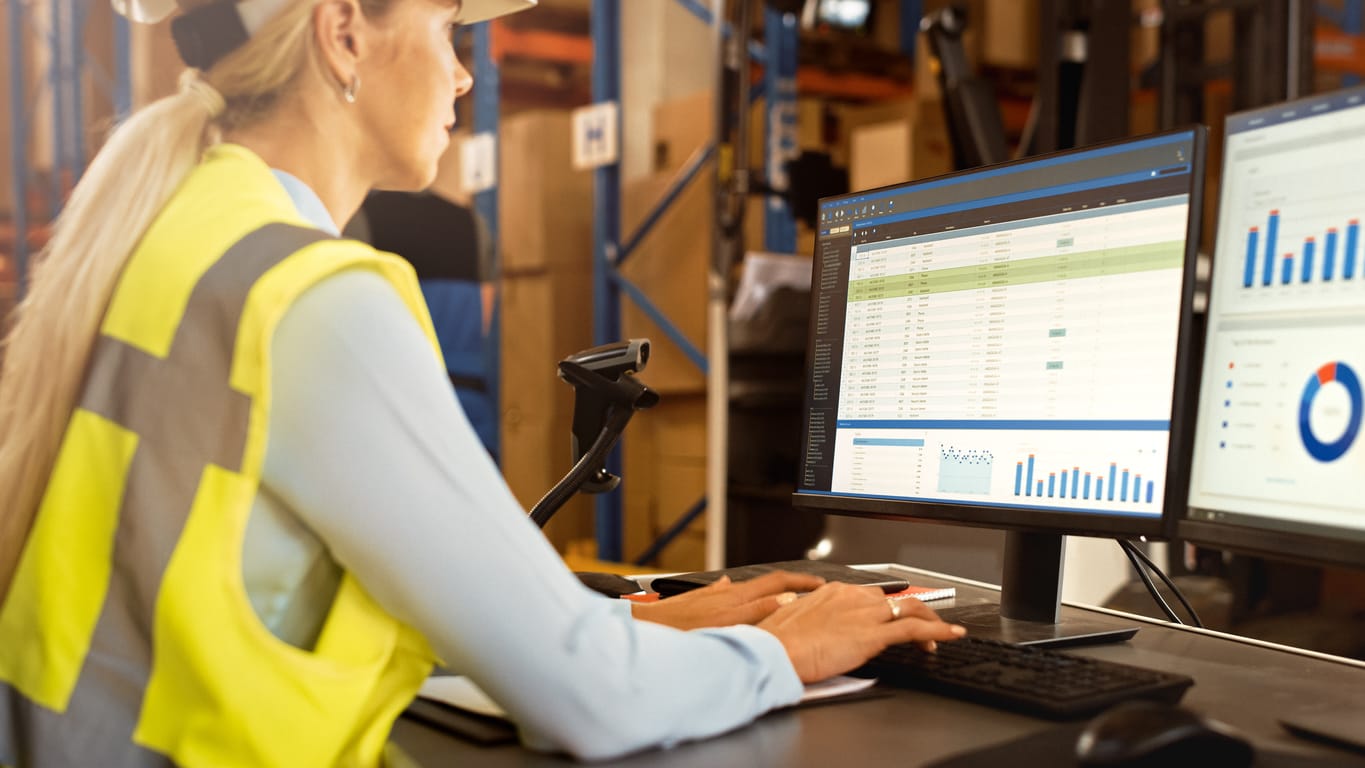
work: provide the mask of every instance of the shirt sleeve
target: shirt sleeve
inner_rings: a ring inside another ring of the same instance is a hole
[[[353,269],[322,281],[298,299],[278,325],[273,343],[272,408],[264,481],[326,544],[333,554],[389,612],[423,632],[451,670],[469,675],[513,716],[527,745],[595,760],[721,733],[798,699],[803,689],[778,639],[763,630],[746,626],[686,632],[632,619],[628,603],[599,596],[580,584],[514,498],[463,415],[430,344],[394,289],[378,273]]]

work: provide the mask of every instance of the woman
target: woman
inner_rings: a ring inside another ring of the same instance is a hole
[[[437,660],[473,678],[514,716],[528,745],[594,759],[716,734],[799,698],[802,684],[851,669],[892,642],[947,640],[962,634],[916,603],[905,614],[872,591],[830,584],[797,601],[789,591],[817,586],[794,575],[708,590],[689,600],[665,601],[637,622],[626,604],[590,593],[573,578],[509,493],[451,396],[416,282],[399,259],[333,236],[371,188],[419,189],[430,183],[454,121],[452,103],[472,86],[449,41],[452,28],[526,3],[496,0],[298,0],[178,0],[177,42],[190,64],[181,92],[141,110],[116,131],[71,196],[9,339],[0,399],[0,765],[375,765],[392,722]],[[170,0],[125,0],[133,16],[154,17]],[[758,625],[675,630],[744,620]]]

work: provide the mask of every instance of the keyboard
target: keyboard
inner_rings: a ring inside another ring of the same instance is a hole
[[[1135,698],[1177,703],[1194,681],[1186,676],[1071,655],[1059,651],[1012,645],[993,640],[969,637],[956,641],[939,643],[935,654],[926,652],[912,644],[891,646],[853,674],[864,677],[875,677],[893,686],[926,691],[1035,716],[1058,720],[1088,717],[1116,703]]]

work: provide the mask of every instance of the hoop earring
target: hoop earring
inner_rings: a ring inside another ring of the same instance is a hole
[[[342,92],[343,99],[350,104],[355,104],[357,97],[357,92],[360,85],[360,80],[357,74],[353,74],[349,84],[343,87]]]

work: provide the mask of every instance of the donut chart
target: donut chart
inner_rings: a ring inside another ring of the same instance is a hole
[[[1301,440],[1309,454],[1315,459],[1322,462],[1330,462],[1339,458],[1349,450],[1359,432],[1362,420],[1362,389],[1360,380],[1354,370],[1347,364],[1338,361],[1324,364],[1310,377],[1303,391],[1299,412],[1299,428]],[[1322,442],[1314,433],[1309,419],[1313,402],[1322,387],[1334,381],[1344,387],[1350,399],[1350,414],[1345,431],[1334,442]]]

